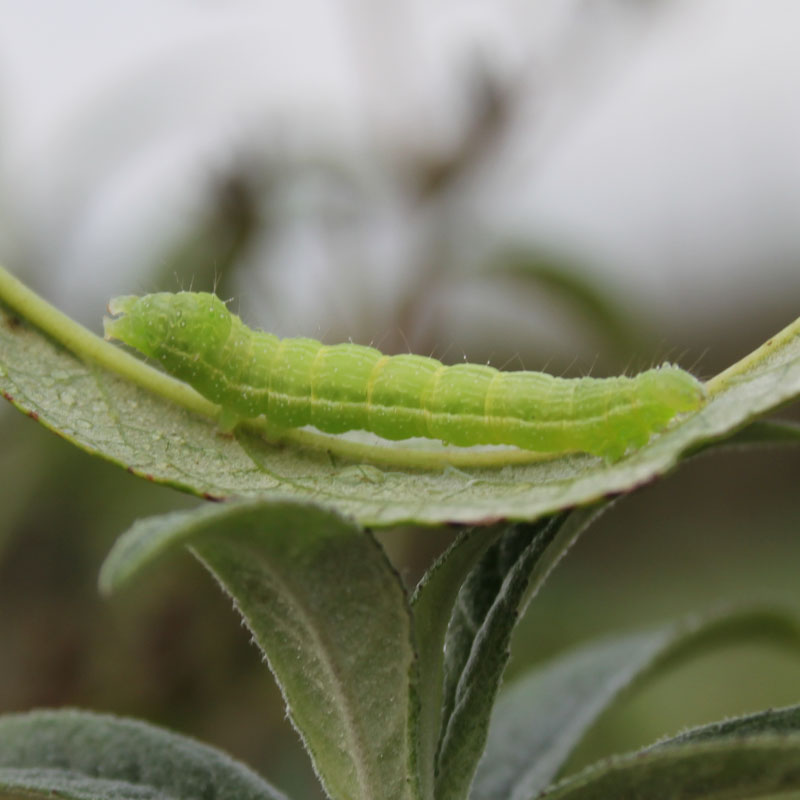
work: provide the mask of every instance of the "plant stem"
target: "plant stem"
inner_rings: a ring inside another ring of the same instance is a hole
[[[30,322],[82,360],[96,363],[145,388],[193,411],[208,416],[216,416],[218,408],[188,386],[151,367],[120,348],[110,344],[50,304],[22,283],[0,265],[0,298]]]

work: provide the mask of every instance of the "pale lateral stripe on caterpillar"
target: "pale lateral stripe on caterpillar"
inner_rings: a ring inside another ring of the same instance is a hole
[[[563,379],[539,372],[501,372],[489,366],[465,363],[446,367],[434,359],[416,355],[385,356],[374,348],[353,344],[325,345],[307,338],[283,339],[262,331],[251,330],[213,294],[183,292],[114,298],[108,308],[117,317],[104,319],[106,338],[119,340],[158,360],[170,374],[190,384],[202,395],[221,406],[224,418],[231,421],[265,415],[271,424],[285,428],[311,425],[328,434],[363,428],[391,441],[421,436],[460,446],[500,444],[549,453],[583,451],[617,460],[631,447],[640,447],[679,413],[697,410],[707,395],[702,383],[676,366],[665,364],[632,377]]]

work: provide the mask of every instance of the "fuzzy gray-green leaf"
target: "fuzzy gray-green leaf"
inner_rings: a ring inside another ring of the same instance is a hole
[[[473,785],[472,800],[525,800],[538,795],[556,776],[575,747],[600,716],[626,692],[668,669],[713,647],[753,639],[800,648],[800,622],[793,615],[773,610],[745,610],[666,626],[652,630],[608,638],[582,646],[531,670],[502,691],[494,710],[485,752]]]
[[[788,736],[765,735],[679,745],[637,752],[600,762],[567,779],[540,797],[550,800],[678,800],[746,800],[776,796],[800,790],[800,735],[793,734]],[[525,800],[531,800],[540,795],[533,795]]]
[[[444,650],[448,626],[463,582],[477,561],[503,532],[506,527],[498,525],[488,529],[470,529],[464,532],[427,572],[415,591],[412,601],[419,668],[418,707],[415,719],[415,744],[421,783],[421,795],[426,800],[433,798],[434,788],[435,757],[438,747],[441,724],[444,674]]]
[[[160,553],[177,544],[188,544],[228,591],[266,657],[284,693],[291,718],[303,738],[322,782],[334,800],[411,800],[417,793],[410,753],[410,698],[415,676],[410,613],[403,585],[372,536],[333,512],[291,501],[249,501],[201,507],[193,511],[170,514],[140,522],[120,538],[103,568],[101,580],[105,589],[114,589]]]
[[[469,575],[461,589],[446,638],[441,732],[436,761],[436,800],[461,800],[467,796],[474,772],[484,747],[492,706],[508,659],[510,642],[514,627],[527,602],[545,581],[553,567],[582,532],[599,513],[599,508],[563,514],[537,523],[513,526],[488,550]]]
[[[57,797],[66,800],[189,800],[179,796],[146,786],[142,786],[122,781],[95,778],[58,769],[18,769],[0,768],[0,800],[52,800]]]
[[[139,721],[73,710],[60,711],[41,711],[0,717],[0,797],[63,797],[87,800],[187,800],[212,796],[217,800],[283,800],[284,796],[245,766],[217,750],[194,740]]]
[[[779,735],[786,734],[800,734],[800,704],[779,709],[769,709],[765,711],[729,719],[689,729],[676,736],[658,742],[653,748],[667,747],[679,744],[767,734]]]

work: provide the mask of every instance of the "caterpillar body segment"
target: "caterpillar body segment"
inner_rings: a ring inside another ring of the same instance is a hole
[[[582,451],[616,460],[630,448],[641,446],[678,414],[698,409],[706,398],[703,384],[680,368],[666,364],[633,377],[561,379],[541,372],[503,372],[481,364],[443,365],[435,359],[414,355],[385,356],[375,348],[352,344],[325,345],[308,338],[282,338],[249,328],[213,294],[182,292],[116,298],[108,306],[114,317],[104,319],[106,338],[120,340],[161,363],[167,372],[193,386],[200,394],[220,405],[226,419],[246,419],[264,415],[271,424],[286,428],[311,425],[328,434],[363,428],[391,441],[422,436],[455,445],[503,444],[548,453]]]

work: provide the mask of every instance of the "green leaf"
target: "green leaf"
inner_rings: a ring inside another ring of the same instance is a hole
[[[441,727],[444,669],[444,650],[447,631],[463,581],[483,554],[506,529],[505,525],[497,525],[486,529],[474,528],[464,531],[448,550],[428,570],[414,593],[412,604],[419,669],[418,701],[415,721],[416,739],[415,746],[421,783],[421,796],[427,800],[432,800],[434,793],[435,759]]]
[[[139,476],[209,498],[289,496],[333,507],[370,526],[389,526],[403,523],[482,522],[501,519],[532,519],[633,489],[673,468],[684,454],[725,438],[768,411],[796,398],[800,390],[800,319],[708,385],[712,394],[706,406],[614,465],[582,453],[547,459],[525,451],[444,447],[432,442],[421,445],[379,444],[377,440],[317,435],[305,430],[287,432],[281,440],[272,439],[257,425],[239,426],[235,437],[222,435],[215,420],[217,409],[190,389],[96,337],[42,301],[0,269],[0,295],[8,305],[0,307],[0,392],[19,409],[83,449],[112,461]]]
[[[459,593],[444,645],[445,655],[441,732],[436,760],[435,795],[438,800],[460,800],[466,796],[485,743],[492,706],[508,659],[511,636],[515,625],[527,602],[542,585],[554,566],[580,534],[600,512],[595,508],[564,514],[536,523],[513,526],[487,551],[469,575]]]
[[[160,790],[119,781],[88,777],[57,769],[39,769],[21,770],[0,768],[0,800],[53,800],[53,798],[63,798],[67,800],[181,800],[177,796],[165,793]]]
[[[285,501],[250,501],[212,505],[140,521],[118,540],[101,571],[101,586],[107,591],[117,587],[159,554],[178,544],[187,544],[229,592],[282,688],[291,718],[300,733],[330,797],[351,800],[400,800],[417,796],[410,753],[410,697],[415,675],[410,613],[403,585],[373,537],[337,514],[309,505]]]
[[[0,797],[63,797],[90,800],[120,800],[154,798],[161,800],[195,800],[202,797],[213,797],[217,800],[282,800],[284,796],[247,767],[215,749],[191,739],[142,722],[80,711],[41,711],[0,717]]]
[[[767,734],[800,734],[800,704],[780,709],[772,709],[692,728],[676,736],[658,742],[653,748],[703,741]]]
[[[787,736],[758,736],[680,745],[638,752],[601,762],[567,779],[544,795],[549,800],[693,800],[743,800],[747,798],[758,798],[800,790],[800,735],[795,734]]]
[[[649,631],[612,637],[580,647],[529,672],[502,692],[495,707],[484,757],[478,767],[471,800],[524,800],[537,796],[556,776],[575,747],[600,716],[625,693],[686,660],[715,647],[752,638],[800,647],[800,625],[793,615],[771,610],[748,610],[674,624]]]

